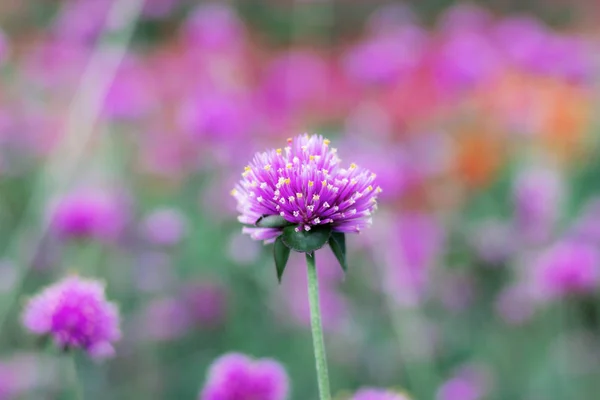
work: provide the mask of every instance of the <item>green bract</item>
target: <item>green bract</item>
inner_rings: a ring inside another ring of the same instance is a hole
[[[284,244],[288,247],[298,252],[311,253],[323,247],[329,240],[332,230],[331,226],[324,226],[308,231],[299,228],[295,226],[290,226],[283,229],[282,239]]]

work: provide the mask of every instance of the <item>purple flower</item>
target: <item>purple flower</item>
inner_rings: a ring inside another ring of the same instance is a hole
[[[223,286],[213,282],[207,281],[190,284],[184,287],[182,291],[183,301],[193,321],[197,323],[202,327],[214,326],[222,322],[226,316],[227,308],[227,294]]]
[[[553,171],[546,169],[538,168],[534,168],[523,172],[517,177],[514,188],[514,193],[515,213],[517,228],[524,238],[530,241],[538,242],[546,240],[550,235],[559,215],[561,199],[562,199],[563,187],[560,177]]]
[[[353,80],[366,84],[390,83],[414,70],[420,61],[422,50],[426,42],[425,35],[418,26],[406,26],[391,32],[379,33],[361,43],[351,50],[344,60],[344,65],[346,72]]]
[[[446,36],[442,45],[436,57],[434,68],[435,77],[441,88],[452,93],[458,90],[471,89],[491,79],[498,70],[501,61],[497,51],[487,37],[476,31],[460,30]]]
[[[567,240],[556,244],[545,250],[538,258],[534,265],[534,282],[537,293],[543,299],[549,299],[566,295],[572,293],[583,293],[595,290],[600,282],[600,253],[592,244]]]
[[[306,134],[289,140],[286,148],[256,154],[251,164],[245,168],[241,181],[232,192],[238,203],[239,221],[245,224],[254,225],[263,216],[280,216],[288,222],[297,225],[296,230],[308,231],[319,226],[330,226],[335,232],[359,232],[371,224],[371,214],[376,208],[377,195],[382,189],[373,186],[376,175],[352,163],[348,168],[341,167],[336,149],[329,147],[329,141],[320,136],[310,136]],[[245,227],[243,231],[250,234],[254,239],[271,241],[281,234],[282,228]]]
[[[484,366],[478,365],[467,365],[460,368],[454,376],[443,384],[439,389],[436,396],[436,400],[480,400],[486,397],[491,384],[489,372]]]
[[[364,388],[355,393],[351,400],[411,400],[407,395],[400,393],[386,390],[382,389],[368,388]]]
[[[449,380],[442,385],[437,394],[436,400],[479,400],[483,398],[481,391],[476,385],[464,378],[460,377],[456,377]]]
[[[228,140],[237,140],[247,132],[252,119],[251,110],[245,97],[240,95],[219,92],[211,89],[210,94],[201,92],[182,104],[178,117],[178,125],[188,134],[199,141],[204,142],[208,139],[213,141],[222,142]]]
[[[287,373],[281,364],[273,360],[265,359],[253,360],[243,354],[231,353],[221,357],[214,362],[210,368],[206,383],[200,395],[199,400],[281,400],[287,399],[289,386]]]
[[[177,244],[185,234],[187,226],[185,217],[176,209],[164,208],[156,210],[146,217],[143,223],[143,232],[145,237],[151,242],[158,245],[167,246],[171,246]]]
[[[110,241],[118,237],[124,228],[126,220],[126,206],[123,201],[113,194],[103,191],[90,189],[77,191],[66,195],[59,199],[50,209],[50,225],[53,231],[62,237],[93,238]]]
[[[243,25],[235,11],[227,5],[216,3],[200,5],[191,15],[184,25],[183,30],[183,34],[192,46],[197,47],[203,50],[226,51],[239,49],[244,42],[244,38],[245,34]]]
[[[22,321],[27,330],[35,334],[52,336],[56,344],[62,348],[81,348],[95,358],[111,357],[114,353],[113,343],[120,339],[119,314],[116,305],[107,301],[105,297],[103,284],[95,280],[81,278],[77,276],[69,276],[44,290],[29,300],[22,317]]]

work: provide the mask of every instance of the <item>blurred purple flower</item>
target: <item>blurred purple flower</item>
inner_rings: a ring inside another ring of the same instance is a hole
[[[240,140],[242,136],[252,131],[252,115],[250,106],[244,96],[236,94],[205,90],[182,104],[178,122],[182,130],[203,144],[209,139],[212,143],[225,142],[229,143]]]
[[[303,113],[319,111],[323,108],[331,106],[333,99],[329,89],[332,79],[327,62],[320,56],[313,52],[301,50],[294,50],[280,54],[268,63],[261,83],[258,89],[258,95],[264,109],[264,113],[270,125],[283,130],[295,115],[306,117]]]
[[[225,51],[234,51],[239,50],[244,43],[245,39],[245,34],[244,27],[234,9],[223,3],[212,2],[198,6],[192,13],[186,22],[183,27],[183,34],[192,46],[200,50]]]
[[[289,386],[287,373],[281,364],[271,359],[262,359],[254,360],[242,354],[231,353],[223,356],[214,361],[209,371],[206,383],[198,399],[203,400],[284,400],[288,397]]]
[[[400,393],[383,389],[363,388],[354,394],[350,400],[411,400],[407,395]]]
[[[81,348],[94,358],[103,358],[112,356],[114,352],[113,343],[119,340],[121,335],[119,327],[119,313],[116,305],[107,301],[105,297],[103,284],[95,280],[80,278],[76,276],[69,276],[47,288],[29,300],[23,313],[22,320],[24,325],[31,333],[39,335],[50,335],[54,340],[56,345],[66,349],[75,348]]]
[[[443,250],[445,235],[443,228],[433,216],[427,214],[414,212],[405,214],[397,218],[388,237],[388,249],[386,257],[386,271],[385,290],[401,304],[413,305],[419,302],[425,294],[429,280],[429,271]]]
[[[382,84],[391,83],[415,69],[421,60],[422,50],[426,43],[426,34],[417,26],[408,25],[393,31],[375,34],[352,48],[343,61],[346,72],[351,79],[363,84]]]
[[[112,1],[98,1],[76,0],[74,1],[63,2],[59,13],[53,24],[55,33],[60,40],[74,42],[88,45],[93,43],[97,40],[104,30],[108,13],[112,5]]]
[[[535,309],[532,295],[527,287],[522,284],[517,284],[503,289],[496,300],[495,307],[496,311],[503,319],[506,323],[514,325],[520,325],[526,322],[533,316]]]
[[[516,249],[517,244],[514,235],[513,227],[502,220],[490,219],[481,223],[473,229],[470,233],[469,243],[473,248],[478,257],[485,262],[495,265],[503,263],[509,259]]]
[[[227,310],[227,294],[224,287],[216,283],[207,281],[188,284],[182,290],[182,300],[192,320],[202,328],[214,326],[219,324],[225,319]]]
[[[533,266],[533,276],[536,293],[542,300],[555,298],[570,294],[591,292],[597,289],[600,279],[600,254],[596,247],[588,243],[565,240],[549,247],[539,255]]]
[[[590,44],[583,39],[563,33],[554,32],[549,30],[538,20],[528,16],[519,16],[501,20],[494,30],[493,35],[501,49],[512,64],[529,72],[565,79],[571,82],[579,83],[588,81],[594,70],[594,62],[591,55]]]
[[[246,167],[241,180],[232,193],[238,202],[239,221],[248,225],[253,225],[263,216],[279,215],[289,222],[297,225],[297,230],[303,229],[308,231],[321,225],[329,225],[337,232],[359,232],[370,225],[371,220],[370,215],[376,208],[376,200],[381,188],[373,186],[376,175],[352,163],[347,169],[340,167],[336,149],[330,148],[328,140],[320,136],[310,136],[306,134],[288,140],[288,147],[256,154],[251,165]],[[268,228],[244,227],[244,231],[257,240],[271,241],[281,234],[282,228]]]
[[[139,118],[150,112],[157,103],[154,91],[153,79],[146,67],[144,61],[128,57],[118,68],[104,99],[104,113],[108,118],[121,119],[132,119]]]
[[[69,193],[58,199],[49,209],[50,228],[60,236],[70,238],[93,238],[108,241],[116,239],[122,232],[125,226],[128,215],[126,202],[113,193],[96,189],[86,189]]]
[[[479,32],[466,30],[460,30],[444,36],[440,47],[434,59],[434,70],[435,78],[441,89],[450,94],[464,90],[472,89],[492,79],[501,65],[501,59],[496,49],[488,38]]]
[[[490,378],[489,371],[481,365],[465,365],[456,372],[453,377],[444,383],[439,389],[436,396],[436,400],[481,400],[487,397],[488,392],[490,385]]]
[[[539,50],[537,59],[538,61],[537,70],[542,73],[554,77],[561,78],[574,83],[585,83],[590,81],[596,68],[592,55],[593,54],[592,45],[585,40],[577,37],[558,34],[552,34]]]
[[[437,393],[436,400],[481,400],[483,395],[478,387],[467,380],[458,376],[457,378],[453,378],[444,383]]]
[[[516,16],[501,19],[493,29],[492,36],[500,49],[512,64],[520,68],[524,68],[528,70],[534,69],[538,62],[537,57],[541,48],[544,44],[549,33],[544,25],[536,18],[529,16]]]
[[[560,208],[564,189],[560,177],[553,170],[541,168],[533,168],[521,171],[514,184],[513,192],[515,208],[516,228],[524,240],[540,243],[547,240],[550,236],[559,216]]]
[[[187,230],[187,221],[185,217],[179,210],[172,208],[160,208],[155,210],[147,216],[143,222],[143,234],[148,241],[156,245],[163,246],[172,246],[180,242],[185,235]]]
[[[135,325],[139,330],[138,334],[144,339],[154,341],[166,341],[178,339],[188,332],[192,325],[192,322],[184,303],[180,300],[175,298],[169,297],[153,300],[147,304],[143,311],[141,318]]]

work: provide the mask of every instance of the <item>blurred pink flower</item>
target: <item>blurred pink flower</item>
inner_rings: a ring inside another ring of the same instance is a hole
[[[23,313],[22,320],[24,325],[31,333],[39,335],[50,335],[58,346],[63,349],[78,348],[82,349],[95,358],[111,357],[114,353],[113,343],[119,340],[121,336],[119,325],[119,312],[116,305],[106,300],[104,284],[92,279],[83,279],[76,276],[69,276],[47,288],[29,300]]]
[[[70,238],[92,238],[107,241],[112,241],[118,238],[125,228],[128,217],[128,206],[125,200],[116,194],[107,190],[97,188],[78,189],[55,200],[48,210],[51,229],[61,237]]]
[[[119,66],[106,94],[104,101],[104,113],[108,118],[123,119],[132,119],[139,118],[149,113],[157,105],[158,101],[156,97],[153,77],[146,68],[145,61],[136,59],[130,56]]]
[[[179,116],[179,124],[182,129],[201,144],[212,143],[232,143],[253,133],[252,110],[245,96],[239,94],[219,92],[206,89],[201,91],[195,96],[183,104]]]
[[[185,285],[182,290],[182,299],[189,314],[193,321],[201,328],[213,327],[223,322],[226,317],[227,307],[227,294],[224,287],[214,282],[206,281],[201,281]]]
[[[535,309],[534,299],[530,290],[525,284],[516,284],[504,288],[500,293],[496,300],[495,307],[496,311],[506,323],[514,325],[520,325],[528,321],[533,316]]]
[[[410,400],[409,397],[401,393],[396,392],[383,389],[364,388],[356,392],[350,400]]]
[[[184,303],[179,299],[171,297],[166,297],[153,300],[148,303],[141,314],[140,319],[136,321],[135,328],[139,329],[138,334],[144,339],[154,341],[168,341],[178,339],[187,333],[192,326],[192,321],[186,308]]]
[[[570,294],[584,293],[591,292],[597,289],[600,282],[600,253],[594,245],[583,242],[578,242],[570,240],[564,240],[549,247],[539,255],[533,266],[533,278],[537,296],[542,300],[552,299]]]
[[[172,246],[180,242],[185,235],[187,230],[187,221],[184,215],[178,209],[166,208],[159,208],[153,211],[146,217],[142,223],[143,235],[151,243],[161,246]]]
[[[205,385],[197,400],[287,400],[289,389],[289,382],[287,374],[283,366],[276,361],[269,359],[262,359],[254,360],[244,355],[235,353],[229,353],[215,360],[210,368]]]
[[[447,380],[438,390],[435,400],[482,400],[487,397],[491,382],[489,372],[484,366],[478,365],[465,365],[458,370],[451,379]]]
[[[61,7],[57,17],[54,22],[53,30],[60,40],[75,42],[88,45],[93,45],[105,28],[107,16],[113,2],[112,0],[106,0],[102,1],[94,0],[74,0],[61,3]]]
[[[439,257],[444,248],[445,234],[443,227],[432,215],[414,212],[401,215],[395,220],[392,230],[387,237],[389,241],[386,245],[388,249],[386,256],[386,277],[384,290],[401,304],[408,305],[416,305],[422,300],[429,288],[430,271]]]
[[[502,60],[492,42],[480,32],[469,30],[460,30],[441,36],[441,44],[434,54],[433,61],[434,78],[443,93],[451,95],[464,90],[469,90],[491,81],[500,70]]]
[[[224,3],[211,2],[199,6],[193,11],[183,27],[183,35],[190,45],[200,50],[207,50],[219,52],[224,52],[239,51],[245,43],[245,28],[234,9]]]
[[[280,53],[273,59],[266,64],[264,74],[257,90],[261,106],[264,110],[264,115],[270,126],[269,132],[281,129],[290,129],[289,125],[295,117],[304,118],[317,114],[321,115],[335,105],[335,94],[330,90],[331,80],[331,71],[327,61],[317,53],[308,50],[297,49]]]
[[[427,36],[421,28],[415,25],[407,25],[381,33],[377,33],[365,39],[350,50],[343,59],[344,68],[349,78],[361,84],[390,84],[399,79],[404,77],[418,66],[422,56],[423,49],[427,43]]]
[[[522,170],[516,178],[513,190],[515,209],[516,229],[522,239],[537,243],[547,240],[551,235],[558,219],[564,190],[563,183],[559,175],[553,170],[536,167]]]

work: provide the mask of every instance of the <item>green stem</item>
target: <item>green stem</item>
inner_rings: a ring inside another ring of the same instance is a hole
[[[320,400],[331,400],[330,389],[323,332],[321,318],[319,300],[318,281],[314,253],[306,253],[307,270],[308,280],[308,290],[311,319],[311,326],[316,365],[318,384],[320,396]]]
[[[73,389],[73,395],[75,400],[83,400],[82,389],[78,377],[75,356],[71,355],[69,358],[69,364],[68,368],[69,370],[68,374],[70,375],[67,379],[67,387],[70,383]]]

